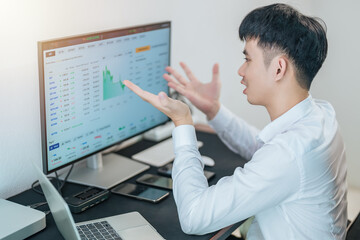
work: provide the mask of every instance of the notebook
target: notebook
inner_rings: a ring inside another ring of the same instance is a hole
[[[55,188],[38,167],[33,164],[36,170],[39,181],[44,194],[58,229],[62,235],[66,240],[83,239],[109,239],[136,240],[140,239],[145,240],[164,240],[161,236],[141,214],[137,212],[131,212],[84,222],[76,223],[74,221],[67,204]]]

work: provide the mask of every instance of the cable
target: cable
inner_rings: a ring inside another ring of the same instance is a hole
[[[61,191],[65,184],[73,168],[74,164],[72,164],[70,169],[64,179],[64,180],[62,184],[60,184],[60,180],[56,171],[55,172],[56,177],[46,177],[51,180],[56,179],[57,181],[57,189],[61,196],[62,196],[62,191]],[[31,187],[33,191],[41,195],[44,195],[43,192],[35,188],[38,186],[39,186],[39,180],[36,180],[36,181],[32,183]],[[29,205],[28,206],[35,209],[41,206],[49,204],[46,201],[44,202],[40,202]],[[46,214],[47,215],[51,212],[48,210],[43,212]]]
[[[34,208],[35,209],[39,207],[47,204],[47,202],[40,202],[38,203],[33,204],[27,206],[31,207],[29,208]]]
[[[45,205],[49,205],[48,204],[47,202],[40,202],[38,203],[33,204],[27,206],[34,209],[38,209],[37,208]],[[46,214],[44,215],[48,215],[50,212],[50,210],[40,210],[42,211]]]
[[[36,181],[32,183],[31,187],[33,191],[41,195],[44,195],[42,191],[35,188],[39,186],[39,180],[36,180]],[[50,181],[57,178],[54,177],[47,177]]]
[[[72,164],[71,167],[68,172],[63,181],[63,182],[58,188],[59,193],[62,195],[62,191],[61,193],[63,187],[64,187],[65,184],[74,166],[74,164]],[[55,171],[56,178],[59,183],[61,181],[59,180],[57,172]]]
[[[54,179],[58,180],[57,181],[57,189],[60,194],[61,195],[62,195],[61,191],[65,184],[73,168],[74,164],[72,164],[70,169],[65,177],[63,181],[63,183],[59,183],[61,182],[56,171],[55,172],[56,177],[47,177],[50,181]],[[31,187],[33,191],[41,195],[44,195],[42,191],[35,188],[38,186],[39,186],[39,182],[37,179],[36,181],[32,183]]]

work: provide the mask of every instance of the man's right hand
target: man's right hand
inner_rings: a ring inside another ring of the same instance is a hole
[[[195,106],[205,114],[209,120],[213,119],[219,110],[220,108],[220,104],[219,100],[220,94],[221,84],[219,76],[219,65],[214,63],[213,70],[213,76],[211,82],[205,84],[199,81],[193,74],[186,64],[180,61],[180,65],[189,79],[189,81],[186,79],[171,67],[166,67],[166,71],[173,75],[165,74],[162,76],[168,81],[168,85],[175,90],[184,96]]]

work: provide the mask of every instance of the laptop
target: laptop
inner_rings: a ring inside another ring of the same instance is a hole
[[[102,218],[85,222],[75,223],[69,209],[68,205],[55,188],[39,168],[34,163],[33,165],[36,170],[39,181],[44,194],[58,229],[62,235],[67,240],[72,240],[76,239],[80,240],[87,239],[105,239],[128,240],[165,240],[161,236],[141,214],[137,212],[131,212],[124,214],[115,215],[110,217]]]

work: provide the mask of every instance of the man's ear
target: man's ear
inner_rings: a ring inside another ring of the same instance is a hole
[[[274,59],[275,61],[274,65],[275,63],[274,69],[275,67],[274,76],[274,80],[277,81],[281,80],[284,76],[287,70],[288,64],[287,59],[283,56],[279,56]]]

